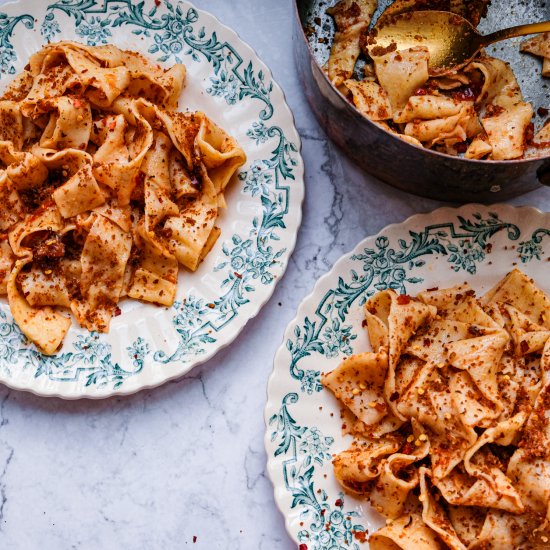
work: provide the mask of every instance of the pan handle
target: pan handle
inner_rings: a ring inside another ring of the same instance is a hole
[[[537,176],[539,181],[542,185],[550,186],[550,162],[547,162],[540,167],[537,172]]]

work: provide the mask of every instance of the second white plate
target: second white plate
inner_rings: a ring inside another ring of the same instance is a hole
[[[333,475],[331,456],[348,448],[353,438],[341,436],[340,407],[333,395],[321,386],[320,373],[332,371],[346,356],[369,349],[368,337],[362,325],[364,301],[377,291],[389,288],[415,295],[420,291],[432,287],[447,287],[466,281],[478,292],[486,291],[511,270],[518,267],[532,277],[543,290],[550,292],[549,264],[550,254],[550,215],[527,207],[466,205],[458,209],[444,208],[429,214],[417,215],[398,225],[389,226],[376,236],[367,238],[335,264],[332,270],[317,282],[312,294],[303,301],[296,317],[287,327],[283,344],[278,350],[268,388],[268,400],[265,411],[267,429],[265,441],[268,458],[268,471],[274,485],[276,501],[285,518],[287,530],[302,550],[355,549],[368,546],[367,535],[386,523],[367,503],[343,494]]]

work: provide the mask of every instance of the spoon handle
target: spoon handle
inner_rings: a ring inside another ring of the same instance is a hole
[[[482,47],[484,47],[499,41],[514,37],[546,32],[550,32],[550,21],[531,24],[521,25],[498,31],[482,37]]]

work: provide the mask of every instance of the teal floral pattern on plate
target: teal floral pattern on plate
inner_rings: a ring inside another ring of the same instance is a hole
[[[188,75],[180,106],[204,111],[237,139],[247,154],[248,161],[230,188],[227,210],[221,221],[222,237],[196,273],[182,274],[176,302],[170,310],[144,305],[123,305],[121,316],[114,321],[108,335],[90,334],[73,326],[62,350],[55,356],[48,357],[41,354],[27,341],[11,318],[6,302],[0,298],[0,380],[10,386],[44,395],[56,395],[67,398],[94,397],[131,393],[180,376],[230,342],[268,299],[284,271],[293,248],[300,220],[303,195],[303,168],[299,150],[299,138],[281,90],[272,80],[269,71],[246,44],[209,14],[199,10],[187,2],[170,2],[115,0],[61,0],[39,6],[29,0],[6,6],[0,17],[0,86],[4,84],[28,62],[20,52],[37,51],[47,41],[74,40],[91,45],[112,44],[136,50],[165,65],[185,63]],[[237,131],[231,109],[238,109]]]
[[[530,240],[521,243],[519,249],[521,261],[525,264],[535,259],[540,261],[543,250],[543,241],[546,237],[550,239],[550,230],[545,228],[538,228],[532,235]]]
[[[259,115],[262,120],[269,120],[273,113],[273,105],[270,96],[274,84],[265,82],[264,70],[256,72],[251,61],[245,65],[243,58],[231,43],[219,41],[215,31],[208,35],[204,26],[196,27],[199,23],[199,16],[197,10],[182,3],[163,2],[150,6],[144,2],[135,3],[131,0],[63,0],[49,5],[41,29],[43,35],[48,41],[56,40],[61,31],[56,22],[56,12],[61,12],[73,19],[76,33],[81,41],[93,46],[111,42],[114,30],[119,27],[129,27],[134,35],[147,37],[153,41],[147,52],[161,62],[183,63],[186,56],[199,63],[203,56],[212,66],[214,76],[210,78],[211,84],[207,91],[210,95],[223,97],[230,106],[248,97],[257,99],[264,103],[265,107]]]
[[[388,227],[378,235],[367,239],[338,261],[330,272],[317,282],[312,294],[303,301],[296,317],[288,326],[274,362],[274,369],[269,382],[265,419],[267,427],[265,440],[268,459],[268,471],[274,484],[276,501],[285,518],[288,532],[302,550],[357,549],[367,546],[368,535],[385,523],[368,504],[343,493],[332,474],[331,456],[349,447],[352,438],[342,436],[339,406],[334,398],[321,384],[321,373],[332,371],[346,356],[369,349],[368,339],[362,326],[364,301],[378,291],[390,288],[400,293],[416,294],[423,289],[450,286],[467,281],[478,291],[486,291],[514,267],[521,268],[550,293],[547,262],[550,257],[550,215],[528,207],[466,205],[458,209],[443,208],[430,214],[417,215],[401,224]]]

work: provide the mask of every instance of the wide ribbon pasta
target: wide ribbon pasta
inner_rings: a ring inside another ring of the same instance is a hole
[[[31,56],[27,67],[8,87],[0,101],[0,294],[6,294],[13,314],[23,333],[44,353],[56,353],[70,325],[70,318],[59,309],[71,310],[79,324],[91,331],[107,332],[112,318],[120,313],[119,302],[124,296],[169,307],[175,301],[179,264],[194,271],[218,239],[221,230],[216,226],[219,210],[225,206],[224,190],[247,157],[232,137],[201,112],[176,112],[186,73],[183,64],[164,69],[135,52],[121,50],[111,45],[92,47],[73,42],[50,44]]]
[[[361,35],[367,29],[378,4],[377,0],[340,0],[336,5],[328,10],[335,20],[337,29],[335,36],[328,63],[328,74],[330,79],[336,87],[340,87],[344,81],[350,78],[353,73],[355,65],[361,51],[360,44]]]
[[[533,133],[533,106],[524,100],[519,84],[510,66],[502,60],[488,56],[483,49],[469,65],[444,76],[430,75],[430,53],[420,40],[399,47],[395,43],[385,47],[376,45],[377,28],[396,15],[415,11],[436,10],[456,13],[477,26],[487,10],[490,0],[402,0],[387,4],[373,28],[371,24],[376,9],[383,6],[376,0],[341,0],[325,11],[334,19],[335,31],[326,70],[328,78],[337,89],[351,100],[359,112],[389,132],[414,145],[469,159],[506,160],[544,156],[550,154],[550,125],[544,125]],[[522,42],[520,51],[541,57],[543,61],[542,76],[550,76],[550,33],[545,33]]]
[[[525,274],[515,269],[479,299],[467,284],[445,289],[431,289],[414,298],[386,290],[371,297],[365,305],[365,322],[373,351],[353,355],[331,372],[322,375],[322,382],[343,405],[343,431],[355,438],[350,448],[336,455],[333,462],[335,477],[346,491],[367,499],[376,510],[387,518],[387,525],[370,536],[371,549],[505,549],[524,550],[550,547],[550,299]]]

